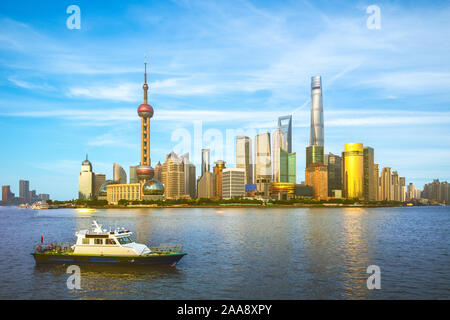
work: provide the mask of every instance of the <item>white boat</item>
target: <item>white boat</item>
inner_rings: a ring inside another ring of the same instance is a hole
[[[46,246],[42,245],[38,245],[32,254],[37,263],[97,263],[120,264],[166,264],[174,266],[186,253],[181,252],[182,246],[176,245],[161,246],[156,248],[151,249],[143,244],[136,243],[133,239],[133,235],[131,231],[124,228],[117,228],[113,231],[104,229],[94,220],[92,230],[81,230],[75,233],[77,240],[73,246],[67,245],[50,244]]]

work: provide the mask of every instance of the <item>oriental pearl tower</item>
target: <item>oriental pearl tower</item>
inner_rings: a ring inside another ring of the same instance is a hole
[[[147,92],[149,87],[147,83],[147,75],[146,70],[147,60],[145,57],[145,80],[143,85],[144,95],[144,102],[139,106],[137,110],[138,114],[141,119],[141,159],[140,164],[137,169],[136,173],[140,181],[144,182],[152,179],[154,174],[154,170],[151,166],[150,153],[150,119],[152,118],[154,111],[152,106],[148,104],[148,96]]]

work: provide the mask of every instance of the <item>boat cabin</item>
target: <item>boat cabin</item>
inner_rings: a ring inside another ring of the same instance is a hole
[[[93,230],[81,230],[75,233],[77,240],[74,246],[74,254],[97,255],[113,255],[136,256],[150,254],[151,250],[145,245],[136,243],[133,238],[132,232],[123,228],[112,231],[108,231],[104,229],[94,219],[93,224]]]

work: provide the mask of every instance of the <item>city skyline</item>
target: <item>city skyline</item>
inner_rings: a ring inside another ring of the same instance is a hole
[[[152,122],[152,156],[154,165],[179,144],[171,139],[176,130],[185,130],[194,135],[195,120],[203,121],[203,132],[212,129],[220,131],[225,139],[227,129],[273,131],[276,127],[276,119],[287,114],[293,114],[292,150],[297,153],[297,172],[303,172],[305,167],[304,149],[309,145],[309,115],[310,76],[322,75],[325,131],[325,153],[341,154],[345,143],[360,142],[375,149],[375,162],[384,167],[394,168],[420,189],[434,179],[448,180],[450,147],[446,137],[449,132],[450,115],[448,111],[450,75],[443,71],[450,63],[443,58],[448,50],[448,42],[442,41],[431,49],[421,48],[430,34],[445,39],[445,21],[438,19],[450,11],[448,7],[438,5],[423,12],[420,4],[409,8],[403,3],[381,6],[383,21],[381,30],[367,30],[365,23],[367,16],[365,9],[354,3],[339,9],[333,6],[320,11],[312,5],[296,5],[298,10],[289,15],[281,4],[236,5],[230,14],[236,14],[242,27],[225,31],[231,22],[223,21],[223,29],[204,30],[203,39],[213,39],[212,43],[199,45],[195,39],[176,41],[177,37],[197,29],[189,23],[183,31],[177,27],[195,14],[199,15],[200,21],[215,26],[212,20],[231,7],[227,4],[213,4],[207,6],[194,1],[190,8],[180,3],[142,5],[131,1],[124,15],[114,12],[115,6],[105,7],[81,1],[80,6],[83,16],[82,30],[76,31],[65,28],[65,8],[63,3],[50,10],[50,3],[43,2],[35,11],[44,13],[35,18],[28,7],[21,12],[5,3],[0,25],[11,31],[0,43],[2,50],[0,67],[6,76],[1,86],[0,119],[2,136],[7,137],[3,147],[4,156],[0,171],[1,185],[10,185],[12,190],[18,190],[18,179],[27,179],[56,199],[77,198],[76,181],[84,154],[88,153],[95,170],[112,179],[112,164],[116,162],[126,168],[137,164],[139,141],[135,135],[139,128],[135,108],[142,100],[141,82],[143,53],[148,50],[149,61],[150,93],[156,112]],[[148,18],[155,31],[137,45],[133,41],[144,37],[144,31],[129,31],[137,25],[126,26],[137,7],[156,14]],[[254,43],[260,51],[262,45],[258,38],[264,36],[280,44],[280,49],[270,49],[270,54],[264,55],[238,40],[243,31],[254,31]],[[332,40],[328,53],[321,52],[327,39],[339,40],[338,30],[352,39],[349,58],[343,54],[349,52]],[[114,26],[93,24],[90,16],[100,15],[104,10],[111,19],[124,18]],[[194,157],[201,149],[210,147],[207,141],[198,148],[192,140],[191,150],[174,150],[179,154],[190,152],[195,167],[200,168]],[[306,35],[303,27],[318,16],[316,36]],[[210,161],[224,160],[234,168],[234,153],[222,158],[212,152]],[[254,30],[254,25],[269,11],[275,16],[263,23],[261,32]],[[166,18],[165,12],[170,9],[183,15],[182,23]],[[434,29],[433,33],[419,30],[413,19],[431,21],[424,28]],[[175,38],[169,37],[161,30],[165,27],[173,27]],[[321,54],[317,57],[302,54],[308,47]],[[240,50],[217,50],[228,43]],[[109,33],[123,29],[129,38]],[[416,51],[414,61],[406,59],[409,50]],[[119,49],[113,42],[119,42],[122,48],[131,43],[130,49]],[[220,53],[214,60],[207,55],[211,52]],[[45,56],[28,52],[38,52],[45,47]],[[406,10],[411,17],[397,16]],[[236,78],[242,79],[235,86],[231,85]],[[255,62],[244,68],[251,57]],[[324,59],[330,62],[325,65],[318,63]],[[305,9],[312,16],[306,18]],[[104,46],[111,46],[107,53]]]

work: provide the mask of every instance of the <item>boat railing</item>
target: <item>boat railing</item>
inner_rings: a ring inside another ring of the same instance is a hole
[[[72,251],[72,249],[73,243],[67,242],[51,242],[47,243],[38,243],[35,247],[35,251],[38,252],[63,252]]]
[[[160,252],[182,252],[183,245],[179,244],[164,243],[166,244],[161,244],[158,246],[149,248],[153,251]]]

